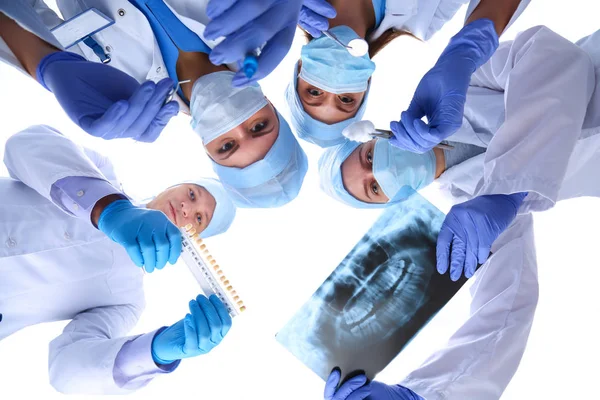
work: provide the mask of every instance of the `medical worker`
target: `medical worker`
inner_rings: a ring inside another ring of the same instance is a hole
[[[142,335],[125,336],[136,324],[144,308],[143,274],[133,253],[148,264],[148,256],[159,268],[169,260],[175,262],[181,247],[181,236],[169,235],[169,229],[177,230],[171,222],[184,225],[191,222],[205,237],[227,229],[235,210],[216,181],[206,179],[174,186],[161,193],[145,206],[134,206],[121,191],[110,160],[94,151],[80,147],[49,126],[33,126],[9,138],[5,151],[5,164],[12,177],[0,179],[0,234],[3,244],[0,250],[0,340],[28,326],[51,321],[71,320],[62,333],[50,343],[49,366],[50,382],[58,391],[67,393],[106,394],[129,393],[146,385],[156,376],[174,371],[182,359],[205,354],[221,342],[231,326],[231,319],[219,298],[199,296],[190,301],[188,314],[173,324]],[[147,241],[162,244],[151,254],[125,242],[136,230],[141,247]]]
[[[176,98],[180,108],[191,115],[191,127],[200,135],[215,171],[237,205],[244,207],[279,207],[294,199],[299,192],[308,166],[306,156],[291,131],[289,125],[266,98],[257,83],[241,88],[231,86],[237,65],[216,66],[209,61],[209,54],[219,41],[209,41],[202,35],[209,20],[206,14],[207,0],[189,4],[183,0],[134,0],[127,2],[113,0],[59,1],[59,9],[65,19],[75,21],[92,8],[115,23],[91,36],[102,50],[110,54],[108,65],[140,82],[148,80],[159,82],[155,87],[172,86],[165,78],[170,77],[172,81],[191,80],[178,87]],[[85,99],[89,74],[75,81],[82,87],[73,89],[73,76],[77,76],[81,64],[100,64],[101,58],[83,41],[63,52],[55,51],[43,57],[36,68],[37,79],[58,96],[59,91],[71,100],[73,90]],[[36,33],[60,24],[62,20],[41,2],[37,2],[32,6],[26,4],[5,8],[4,12],[21,22],[20,14],[26,14],[31,20],[37,15],[38,23]],[[148,86],[148,92],[153,91],[153,82],[142,84]]]
[[[444,0],[440,1],[420,0],[354,0],[351,7],[347,1],[331,0],[331,4],[337,9],[337,16],[330,21],[331,31],[344,45],[357,38],[366,39],[370,46],[369,54],[359,57],[353,56],[344,48],[327,36],[315,37],[320,33],[316,27],[310,31],[314,37],[302,49],[301,58],[294,68],[291,82],[286,91],[286,99],[291,111],[291,123],[299,137],[324,148],[344,142],[343,129],[352,123],[361,120],[366,110],[372,75],[376,66],[371,59],[388,44],[396,38],[405,35],[411,35],[422,40],[428,40],[449,21],[463,4],[469,3],[465,26],[454,38],[440,57],[435,68],[424,77],[418,91],[413,104],[427,109],[428,115],[460,115],[460,103],[456,98],[464,95],[471,75],[477,67],[485,63],[497,48],[499,35],[521,14],[530,0]],[[410,63],[410,54],[402,54],[398,68],[402,69],[402,64]],[[392,131],[397,132],[396,123],[392,123]]]
[[[434,182],[455,204],[444,222],[438,240],[438,272],[445,273],[449,268],[451,279],[456,280],[462,275],[476,277],[472,290],[473,298],[471,317],[449,342],[448,347],[437,353],[399,385],[389,386],[376,382],[363,386],[365,379],[360,377],[336,391],[339,373],[333,372],[326,390],[327,400],[384,399],[457,398],[498,399],[517,367],[526,343],[535,305],[528,303],[529,292],[537,301],[537,279],[535,274],[521,275],[525,264],[535,267],[535,255],[530,212],[548,209],[558,200],[584,196],[600,196],[600,186],[591,176],[600,166],[598,151],[600,144],[600,92],[597,88],[600,68],[600,31],[580,41],[577,46],[544,27],[536,27],[519,34],[514,41],[502,43],[493,57],[474,74],[467,94],[463,124],[448,141],[455,150],[433,150],[420,154],[402,150],[381,139],[362,144],[349,141],[327,150],[320,160],[322,187],[331,196],[353,207],[362,208],[385,207]],[[477,263],[484,264],[475,275]]]
[[[157,83],[140,77],[139,81],[107,64],[87,62],[83,58],[71,57],[72,63],[61,62],[60,68],[44,68],[51,58],[68,58],[68,54],[61,51],[61,45],[44,24],[57,25],[61,22],[43,3],[25,0],[1,0],[0,5],[0,59],[28,74],[53,93],[61,106],[74,123],[91,135],[105,139],[130,138],[144,142],[152,142],[156,140],[170,119],[178,113],[179,107],[175,101],[164,103],[173,85],[171,79],[164,79]],[[92,54],[98,61],[107,62],[112,60],[93,39],[89,38],[85,41],[93,50]],[[41,12],[39,17],[27,3],[33,3]],[[4,14],[13,16],[19,24]]]

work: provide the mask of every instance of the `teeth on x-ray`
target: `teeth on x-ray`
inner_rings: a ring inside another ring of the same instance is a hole
[[[437,235],[443,221],[444,215],[419,195],[413,195],[410,199],[387,209],[380,218],[308,301],[279,333],[276,338],[297,357],[325,380],[334,366],[340,367],[344,374],[363,369],[371,379],[394,358],[441,307],[458,291],[464,281],[452,282],[447,275],[437,274],[435,252]]]

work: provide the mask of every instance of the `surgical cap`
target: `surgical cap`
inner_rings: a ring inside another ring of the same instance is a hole
[[[386,203],[368,203],[358,200],[347,191],[343,184],[341,168],[342,164],[361,143],[353,141],[347,140],[341,144],[327,149],[322,155],[319,160],[320,187],[326,194],[335,199],[352,207],[357,208],[369,209],[384,208],[399,202],[407,197],[414,192],[411,188],[406,188],[410,193],[403,190],[393,199]]]
[[[239,207],[250,208],[273,208],[283,206],[292,200],[298,195],[308,168],[308,163],[306,155],[293,134],[287,122],[278,112],[279,126],[279,133],[275,142],[264,158],[244,168],[229,167],[221,165],[211,160],[215,172],[219,177],[221,182],[227,190],[234,203]]]
[[[211,178],[201,178],[199,179],[186,181],[182,183],[194,184],[203,187],[214,197],[216,204],[211,221],[204,231],[201,232],[200,237],[205,238],[221,234],[228,230],[234,220],[236,213],[236,207],[223,186],[218,180]]]
[[[300,138],[324,148],[338,145],[342,143],[347,139],[342,135],[342,130],[354,122],[362,120],[365,112],[371,85],[370,80],[362,104],[354,117],[341,122],[330,125],[315,119],[306,113],[303,107],[297,90],[298,74],[298,63],[296,63],[293,73],[292,81],[288,86],[286,90],[286,100],[291,112],[291,124]]]

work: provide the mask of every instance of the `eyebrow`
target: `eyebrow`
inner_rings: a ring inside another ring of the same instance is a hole
[[[273,132],[275,128],[275,124],[272,124],[272,126],[270,130],[261,132],[255,134],[251,134],[252,138],[256,138],[261,137],[265,135],[269,134]]]
[[[238,150],[240,146],[239,145],[235,145],[237,146],[235,147],[230,151],[228,153],[225,157],[219,158],[219,160],[225,160],[229,158]]]

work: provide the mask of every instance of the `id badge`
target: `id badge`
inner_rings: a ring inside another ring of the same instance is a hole
[[[91,8],[82,13],[77,15],[52,29],[51,31],[61,45],[66,49],[75,45],[92,35],[114,24],[115,21],[105,15],[96,9],[95,8]]]

